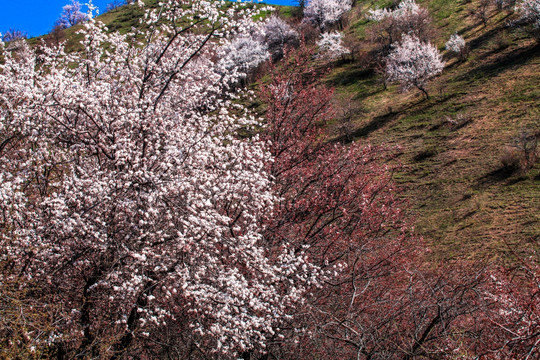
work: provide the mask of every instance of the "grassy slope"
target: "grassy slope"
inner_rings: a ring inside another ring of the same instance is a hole
[[[364,140],[401,146],[400,159],[405,168],[395,178],[405,187],[404,196],[410,200],[417,222],[417,229],[433,247],[435,256],[439,258],[486,256],[511,261],[510,249],[523,250],[530,243],[537,247],[540,239],[540,163],[526,173],[508,173],[501,170],[501,155],[523,127],[540,131],[540,48],[524,31],[507,28],[508,14],[493,11],[487,27],[478,24],[468,13],[476,6],[476,1],[417,1],[430,9],[438,35],[435,41],[442,51],[445,42],[453,32],[459,32],[471,46],[471,53],[467,61],[460,62],[446,54],[447,67],[442,75],[430,84],[431,100],[424,101],[417,92],[401,93],[395,85],[384,91],[376,74],[362,68],[357,64],[346,64],[336,68],[329,80],[342,93],[353,94],[367,112],[355,120],[355,136],[358,142]],[[460,114],[472,120],[464,126],[454,130],[445,119],[456,118]],[[361,39],[369,23],[361,19],[351,25],[350,31],[355,31]],[[380,6],[386,5],[384,1],[360,2],[361,14],[374,3]]]

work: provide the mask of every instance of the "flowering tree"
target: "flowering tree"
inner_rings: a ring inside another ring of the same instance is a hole
[[[429,16],[429,12],[424,8],[420,7],[414,0],[402,0],[395,9],[378,9],[369,11],[367,17],[368,19],[377,23],[370,32],[373,40],[379,43],[382,47],[382,56],[386,55],[390,49],[391,45],[396,42],[401,41],[403,34],[413,34],[423,41],[429,40],[430,36],[430,25],[431,21]]]
[[[14,41],[23,40],[27,38],[27,34],[24,32],[20,30],[16,29],[9,29],[8,31],[3,34],[0,34],[0,38],[1,37],[3,42],[10,42]]]
[[[266,22],[263,29],[264,37],[264,42],[268,48],[274,62],[282,58],[287,47],[294,48],[299,45],[299,35],[292,27],[283,20],[277,16],[273,15]]]
[[[352,0],[310,0],[304,10],[304,20],[313,24],[323,29],[325,29],[340,22],[343,17],[352,7]]]
[[[350,53],[350,50],[346,48],[343,44],[343,37],[342,33],[335,31],[336,32],[323,33],[317,43],[319,50],[319,54],[326,58],[334,60],[340,58],[344,55]]]
[[[279,246],[280,242],[292,241],[297,249],[304,249],[314,263],[326,270],[326,285],[321,288],[314,288],[307,304],[296,309],[295,316],[282,327],[287,330],[283,338],[275,337],[272,342],[279,345],[270,348],[271,354],[278,358],[350,358],[350,342],[345,338],[335,338],[339,332],[348,332],[348,311],[355,314],[363,312],[361,305],[373,306],[376,299],[371,291],[384,291],[383,281],[392,280],[382,274],[391,274],[399,262],[395,260],[408,248],[407,225],[390,181],[391,171],[380,161],[387,158],[383,149],[357,143],[345,146],[325,142],[321,126],[334,116],[331,104],[332,92],[315,81],[321,75],[308,64],[313,52],[302,47],[299,53],[294,53],[281,65],[273,69],[271,81],[262,90],[262,98],[267,106],[266,119],[268,123],[267,135],[272,144],[271,151],[275,159],[269,171],[275,178],[280,199],[268,228],[268,238],[272,239],[271,246]]]
[[[78,24],[88,20],[88,14],[81,11],[81,5],[77,0],[72,0],[71,4],[68,4],[63,7],[63,10],[59,18],[56,22],[56,25],[64,29]]]
[[[423,42],[413,35],[405,35],[401,43],[397,44],[391,54],[388,56],[386,64],[386,71],[389,81],[396,81],[400,82],[405,90],[415,87],[423,92],[427,99],[429,95],[425,87],[428,80],[436,75],[440,74],[444,68],[445,63],[442,60],[438,49],[429,43]]]
[[[271,251],[266,245],[264,222],[277,202],[267,167],[273,158],[256,136],[241,140],[237,133],[258,124],[256,120],[231,104],[226,85],[242,71],[232,71],[228,77],[218,59],[219,47],[231,43],[230,37],[251,32],[255,10],[243,9],[241,3],[225,7],[218,1],[193,1],[179,8],[176,1],[165,1],[156,9],[145,10],[145,30],[123,35],[108,32],[102,24],[90,18],[81,31],[85,51],[66,55],[62,47],[40,49],[39,55],[27,47],[15,55],[2,49],[4,61],[0,68],[0,257],[9,277],[16,274],[36,284],[31,296],[47,301],[54,329],[45,337],[35,337],[47,350],[47,357],[119,358],[130,354],[145,358],[175,350],[174,357],[186,358],[195,352],[216,353],[231,357],[255,346],[263,346],[291,305],[302,299],[305,287],[312,284],[309,265],[301,251],[293,252],[286,242]]]
[[[222,47],[219,51],[221,58],[218,65],[222,68],[222,73],[223,75],[232,79],[231,83],[232,83],[245,78],[262,63],[268,59],[270,55],[267,49],[266,45],[256,39],[252,36],[246,35],[241,35],[228,44]]]
[[[453,53],[458,55],[461,60],[462,60],[466,59],[468,51],[467,45],[463,37],[462,37],[456,33],[451,35],[450,39],[446,42],[445,46],[447,50]]]

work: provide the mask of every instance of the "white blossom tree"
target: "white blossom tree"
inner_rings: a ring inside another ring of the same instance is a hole
[[[381,9],[369,10],[366,18],[379,24],[372,31],[372,36],[377,41],[382,43],[386,50],[394,43],[401,41],[402,34],[414,34],[422,40],[427,41],[430,36],[430,30],[429,25],[431,21],[427,9],[421,7],[413,0],[404,0],[399,3],[397,7],[393,9]]]
[[[88,20],[88,14],[81,11],[82,7],[79,1],[73,0],[70,4],[65,5],[62,12],[60,16],[56,22],[56,25],[64,29],[81,23]]]
[[[415,87],[420,90],[429,99],[429,95],[425,86],[429,79],[441,73],[445,65],[437,48],[431,44],[420,40],[414,35],[403,35],[403,41],[396,45],[394,49],[387,58],[386,65],[386,71],[389,81],[399,81],[405,90]]]
[[[277,16],[273,15],[266,22],[263,29],[264,41],[271,55],[274,62],[279,60],[284,56],[284,52],[287,47],[293,48],[299,46],[299,37],[298,32],[293,29],[289,24]]]
[[[534,29],[536,30],[536,34],[540,40],[540,0],[524,0],[516,6],[516,9],[520,15],[521,20],[525,21],[533,25]]]
[[[451,35],[450,39],[446,42],[445,46],[446,50],[447,50],[459,56],[460,59],[462,60],[466,59],[468,51],[467,45],[463,37],[462,37],[456,33]]]
[[[350,53],[350,50],[346,48],[343,44],[343,35],[339,32],[335,31],[333,32],[323,33],[317,43],[319,50],[319,55],[325,58],[333,60],[343,57],[345,55]]]
[[[221,59],[218,64],[222,70],[222,74],[232,79],[229,83],[233,84],[238,81],[245,78],[262,63],[270,57],[267,46],[253,36],[243,34],[237,37],[227,44],[223,46],[219,51]]]
[[[352,0],[310,0],[304,10],[304,20],[313,24],[314,24],[322,29],[325,29],[340,22],[343,17],[352,7]]]
[[[399,21],[405,22],[409,20],[412,16],[417,16],[425,10],[418,5],[414,0],[402,0],[399,4],[395,9],[387,9],[389,8],[381,9],[369,10],[368,13],[367,18],[372,21],[380,22],[387,18],[393,18]]]
[[[121,358],[138,348],[136,357],[153,358],[166,355],[151,352],[159,344],[175,351],[172,357],[187,358],[194,352],[216,352],[227,358],[256,346],[263,346],[267,337],[272,336],[290,306],[301,300],[306,287],[312,284],[312,268],[299,250],[295,252],[284,242],[276,249],[266,247],[262,226],[275,203],[271,178],[265,170],[272,157],[256,135],[244,140],[237,136],[239,129],[248,129],[259,123],[241,108],[231,103],[226,84],[245,70],[235,70],[226,78],[216,55],[229,38],[251,31],[256,10],[244,9],[240,3],[225,9],[219,1],[193,1],[181,8],[172,0],[145,11],[144,29],[123,35],[108,32],[102,24],[90,18],[81,31],[85,51],[66,55],[62,46],[55,48],[41,47],[38,54],[28,47],[14,55],[0,47],[4,61],[0,67],[0,259],[11,272],[37,285],[32,291],[43,300],[42,309],[55,308],[49,315],[56,328],[45,339],[32,333],[28,336],[49,349],[46,357]]]

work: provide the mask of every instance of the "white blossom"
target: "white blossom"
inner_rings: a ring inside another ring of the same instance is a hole
[[[463,37],[462,37],[456,33],[451,35],[450,39],[446,42],[445,46],[447,50],[452,52],[458,54],[462,53],[466,46],[466,43]]]
[[[399,3],[396,9],[392,10],[388,9],[381,9],[369,10],[367,17],[370,20],[379,22],[387,18],[391,17],[395,19],[404,19],[410,16],[418,15],[423,9],[413,0],[404,0]]]
[[[218,65],[223,73],[229,76],[236,71],[240,77],[246,77],[250,72],[258,67],[262,63],[268,59],[270,55],[265,44],[264,44],[252,36],[243,35],[234,39],[228,44],[222,47],[220,51],[222,57],[218,64]]]
[[[415,87],[421,90],[428,97],[425,87],[426,82],[434,76],[441,73],[444,68],[445,64],[442,60],[441,55],[435,46],[429,43],[420,41],[415,35],[404,35],[401,43],[397,44],[394,49],[387,58],[386,67],[386,71],[389,81],[399,81],[405,90]]]
[[[82,5],[77,0],[72,0],[70,4],[64,5],[62,13],[57,21],[57,25],[63,28],[68,28],[88,20],[91,15],[89,15],[81,11]]]
[[[323,33],[317,43],[319,50],[319,54],[329,59],[337,59],[351,52],[343,44],[343,36],[341,32],[333,31],[335,32]]]
[[[342,18],[352,7],[352,0],[310,0],[304,10],[304,20],[317,25],[322,29],[329,27],[339,22]]]
[[[177,1],[162,1],[160,9],[145,9],[146,29],[123,35],[109,32],[104,25],[91,17],[80,30],[84,52],[67,54],[62,46],[53,48],[42,45],[37,52],[27,46],[13,55],[0,40],[0,145],[0,257],[16,260],[15,269],[63,301],[61,308],[79,310],[59,315],[56,329],[61,334],[78,337],[86,329],[98,329],[104,340],[120,339],[126,331],[157,329],[179,317],[187,324],[181,330],[202,341],[221,342],[221,352],[241,351],[264,343],[292,304],[300,302],[312,279],[294,277],[308,260],[285,246],[273,253],[264,246],[263,221],[273,209],[276,199],[266,164],[272,161],[266,145],[256,135],[244,140],[237,133],[260,123],[243,108],[231,112],[233,95],[228,92],[228,82],[240,77],[269,56],[264,47],[236,34],[250,33],[256,12],[237,4],[225,9],[220,1],[194,1],[188,6],[177,6]],[[86,298],[95,313],[110,316],[114,322],[83,315]],[[222,63],[220,41],[229,45],[229,62]],[[182,24],[198,24],[186,32],[173,19],[183,19]]]
[[[277,16],[273,15],[266,21],[262,30],[264,34],[264,42],[272,56],[272,60],[276,61],[282,58],[286,47],[296,47],[299,43],[299,35],[292,27],[283,20]]]
[[[530,23],[532,23],[535,28],[540,28],[540,0],[524,0],[516,6],[516,11],[521,14],[521,19]]]

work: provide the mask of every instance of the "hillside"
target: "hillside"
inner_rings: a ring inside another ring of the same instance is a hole
[[[275,17],[256,5],[213,0],[147,0],[148,6],[125,5],[100,16],[106,27],[77,12],[78,25],[28,41],[14,39],[0,51],[0,358],[294,360],[329,359],[486,359],[533,359],[540,355],[540,245],[540,168],[538,142],[540,135],[540,9],[514,11],[511,0],[375,0],[310,0],[304,9],[278,6]],[[447,39],[453,38],[455,55],[448,50]],[[533,7],[539,0],[521,0]]]
[[[466,39],[471,51],[467,60],[462,62],[445,52],[447,65],[442,75],[432,81],[429,87],[433,96],[425,101],[418,92],[401,93],[395,85],[384,91],[379,75],[357,63],[343,64],[337,67],[327,81],[342,93],[352,95],[365,112],[355,119],[353,134],[356,141],[367,141],[398,146],[401,150],[400,159],[404,168],[395,178],[405,187],[403,196],[408,199],[415,214],[418,231],[431,243],[437,257],[444,258],[485,256],[507,260],[512,258],[511,251],[524,247],[538,247],[540,236],[540,165],[538,161],[526,171],[504,167],[502,160],[521,133],[525,131],[538,137],[540,133],[540,46],[525,31],[508,26],[512,16],[505,12],[497,12],[494,7],[490,9],[488,23],[485,27],[470,15],[471,11],[479,5],[479,1],[419,1],[431,12],[436,30],[436,45],[444,51],[444,44],[452,33],[457,32]],[[370,25],[361,15],[374,6],[384,6],[386,2],[359,2],[356,15],[347,31],[355,34],[363,41],[363,49],[371,47],[364,34]]]
[[[417,2],[429,10],[433,22],[434,42],[444,54],[447,65],[442,75],[429,83],[431,98],[425,101],[418,91],[401,92],[399,86],[391,85],[385,90],[380,75],[363,61],[373,47],[368,35],[373,23],[365,19],[368,9],[388,7],[391,1],[359,1],[349,16],[344,32],[357,39],[358,52],[355,61],[336,62],[326,82],[337,89],[338,98],[353,99],[355,108],[362,109],[346,127],[354,140],[400,147],[403,170],[394,176],[403,189],[403,197],[409,201],[418,231],[432,247],[436,258],[486,258],[512,262],[512,251],[537,246],[540,235],[540,166],[538,162],[525,171],[504,166],[503,161],[514,153],[514,140],[524,132],[538,136],[540,132],[540,86],[540,48],[535,40],[522,29],[510,26],[516,15],[490,7],[486,26],[472,15],[482,1],[455,1],[430,0]],[[139,25],[141,10],[134,6],[123,6],[98,17],[113,31],[126,32]],[[444,50],[444,43],[456,32],[465,38],[471,53],[464,62]],[[77,50],[78,46],[77,27],[65,30],[64,38],[68,40],[68,49]],[[292,7],[277,7],[281,17],[289,18],[298,12]],[[340,125],[338,120],[328,130],[337,140],[342,134],[335,130]],[[148,5],[158,4],[156,0],[149,0]]]

